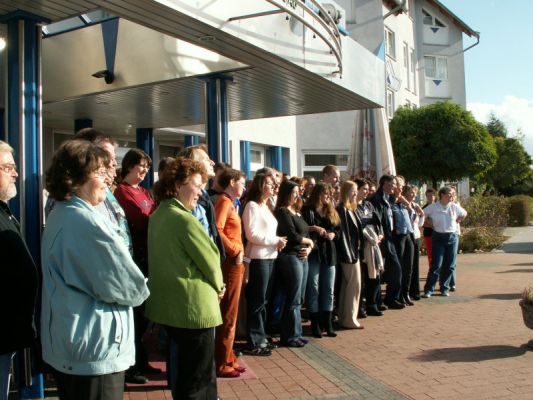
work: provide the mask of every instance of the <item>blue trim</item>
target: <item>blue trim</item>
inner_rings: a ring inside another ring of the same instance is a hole
[[[93,127],[93,123],[92,119],[76,119],[74,122],[74,132],[76,133],[80,130],[86,128],[91,128]]]
[[[37,23],[46,19],[18,12],[9,14],[12,18],[7,21],[8,28],[7,61],[8,72],[7,90],[8,96],[6,124],[8,142],[14,148],[16,161],[23,172],[17,181],[18,189],[24,184],[24,218],[20,218],[21,214],[21,206],[20,195],[9,203],[15,216],[19,218],[24,229],[26,244],[37,265],[40,265],[40,245],[41,219],[40,215],[42,194],[39,187],[40,172],[39,123],[39,68],[39,43],[42,27]],[[32,371],[32,386],[26,387],[22,379],[18,379],[19,399],[44,398],[44,388],[42,375]],[[20,139],[21,125],[19,120],[22,116],[24,125],[24,149]],[[22,21],[24,41],[19,47],[20,30],[18,25]],[[20,69],[24,70],[24,82],[20,85]],[[21,117],[20,101],[24,108],[24,113]],[[23,54],[24,66],[18,63]],[[25,156],[23,160],[17,158],[21,155]]]
[[[282,147],[280,146],[271,146],[270,151],[271,161],[270,163],[272,168],[274,168],[279,171],[283,171],[283,160]]]
[[[104,21],[101,25],[105,55],[106,63],[106,69],[113,74],[114,74],[115,59],[116,53],[118,35],[119,19],[115,18],[110,20]]]
[[[376,55],[378,58],[384,61],[385,59],[385,45],[384,41],[382,41],[378,49],[378,51]]]
[[[207,103],[206,108],[206,119],[207,129],[206,135],[208,154],[212,160],[219,161],[218,148],[217,105],[216,78],[209,78],[206,82],[206,99]]]
[[[241,140],[240,143],[240,168],[245,174],[247,178],[248,179],[252,179],[251,174],[250,151],[250,142]]]
[[[341,34],[345,36],[349,36],[349,32],[343,27],[341,26],[337,26],[338,29]]]
[[[147,153],[152,160],[152,164],[154,160],[154,151],[155,145],[154,141],[153,128],[136,128],[136,141],[137,147]],[[154,183],[154,169],[153,164],[145,179],[140,185],[148,189],[152,187]]]
[[[47,24],[51,23],[51,20],[47,18],[25,11],[21,10],[16,10],[0,16],[0,23],[5,23],[14,20],[25,19],[23,20],[38,22]]]
[[[184,146],[185,148],[198,145],[200,143],[200,139],[199,136],[195,135],[184,135]]]
[[[228,131],[228,118],[227,95],[227,84],[226,80],[222,79],[220,81],[220,97],[219,101],[220,113],[220,127],[221,131],[220,133],[221,151],[220,158],[222,162],[229,163],[229,157],[228,150],[229,146]]]
[[[97,25],[102,23],[108,21],[115,19],[119,19],[119,17],[109,17],[109,18],[101,20],[102,21],[89,22],[85,22],[84,20],[84,25],[63,30],[59,32],[46,34],[43,31],[43,38],[47,38],[55,36],[85,28],[91,26]]]

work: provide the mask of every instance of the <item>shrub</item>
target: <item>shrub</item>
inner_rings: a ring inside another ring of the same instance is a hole
[[[459,245],[459,249],[465,252],[473,252],[481,250],[484,251],[489,251],[503,243],[506,238],[501,234],[503,229],[502,228],[488,227],[477,227],[473,228],[464,228],[460,237]]]
[[[502,227],[507,226],[509,215],[509,208],[510,206],[507,198],[496,196],[472,196],[460,204],[468,213],[467,217],[461,225],[464,227]]]
[[[530,219],[530,204],[529,197],[524,195],[517,195],[509,198],[510,209],[509,214],[509,226],[528,226]]]

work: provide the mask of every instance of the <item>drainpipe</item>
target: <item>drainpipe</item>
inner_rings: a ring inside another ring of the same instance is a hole
[[[473,44],[466,48],[467,49],[462,50],[462,53],[464,53],[469,50],[478,45],[480,41],[480,37],[478,32],[473,36],[475,36],[477,40],[477,42]]]
[[[384,20],[389,17],[389,16],[395,14],[397,11],[402,10],[403,12],[407,11],[405,10],[405,6],[407,2],[407,0],[402,0],[402,1],[398,6],[394,8],[386,14],[383,18],[383,20]],[[396,0],[397,4],[399,2]]]

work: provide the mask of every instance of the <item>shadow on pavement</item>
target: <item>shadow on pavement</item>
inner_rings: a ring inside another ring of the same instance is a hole
[[[517,300],[521,298],[521,293],[503,293],[499,294],[488,294],[482,295],[477,298],[481,299],[485,299],[502,300]]]
[[[517,347],[505,345],[493,345],[468,347],[445,348],[428,350],[418,356],[413,357],[410,359],[423,362],[444,361],[449,363],[460,362],[478,362],[499,359],[517,357],[525,354],[528,350],[527,346],[525,343],[523,346]]]
[[[498,247],[497,250],[500,251],[507,253],[517,253],[524,254],[533,253],[533,244],[530,242],[514,242],[512,243],[505,243]]]
[[[529,269],[515,269],[503,271],[495,272],[499,274],[506,273],[518,273],[533,272],[533,268]]]

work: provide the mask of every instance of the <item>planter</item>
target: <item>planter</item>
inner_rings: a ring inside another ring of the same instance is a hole
[[[527,304],[522,300],[520,300],[519,304],[521,308],[523,317],[524,323],[529,329],[533,329],[533,304]],[[533,340],[530,340],[527,345],[528,347],[533,349]]]

